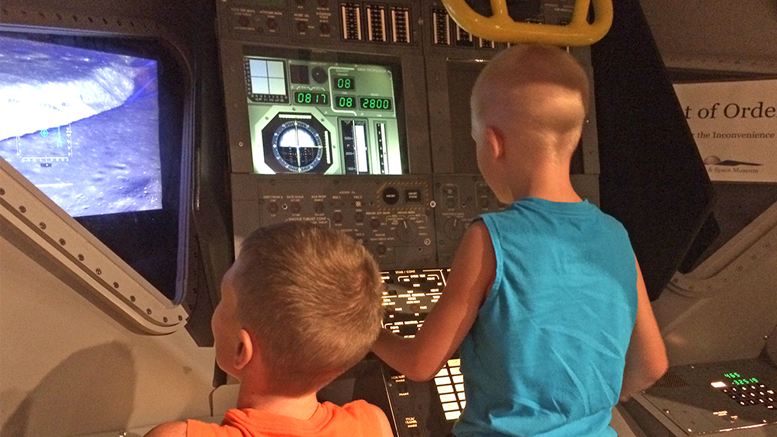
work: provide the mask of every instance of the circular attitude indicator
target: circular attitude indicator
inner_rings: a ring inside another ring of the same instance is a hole
[[[302,121],[294,120],[285,122],[276,129],[272,138],[272,150],[277,161],[285,168],[291,171],[301,173],[310,171],[320,163],[323,155],[323,145],[319,134],[313,127]]]

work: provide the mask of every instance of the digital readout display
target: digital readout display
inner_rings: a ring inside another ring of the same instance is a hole
[[[337,76],[332,78],[333,83],[333,87],[338,90],[351,90],[355,88],[355,82],[354,78],[346,76]]]
[[[387,98],[364,97],[360,97],[360,105],[361,109],[368,110],[392,110],[392,104],[391,99]]]
[[[731,384],[735,386],[748,385],[759,383],[759,380],[756,378],[743,378],[739,373],[735,372],[731,372],[723,375],[727,378],[732,379]]]
[[[298,104],[323,105],[328,105],[330,101],[329,100],[329,96],[327,93],[317,92],[311,92],[299,91],[294,93],[294,102]]]
[[[335,96],[334,101],[336,108],[341,109],[352,109],[356,108],[356,101],[357,101],[356,97],[350,96],[341,95],[339,96]]]

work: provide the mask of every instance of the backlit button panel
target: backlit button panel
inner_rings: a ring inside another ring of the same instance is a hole
[[[384,308],[384,327],[403,337],[414,337],[432,307],[439,299],[446,282],[444,273],[445,269],[431,269],[427,270],[400,270],[381,273],[384,284],[383,299],[382,304]]]
[[[649,408],[655,408],[656,414],[672,422],[689,436],[703,436],[737,430],[753,429],[764,427],[763,431],[754,432],[761,435],[777,436],[777,406],[775,392],[777,385],[777,372],[772,364],[759,358],[724,362],[677,366],[671,367],[664,377],[641,395],[634,398],[640,403]]]
[[[764,384],[758,383],[749,385],[726,387],[720,388],[720,391],[728,395],[733,400],[743,406],[763,406],[773,411],[777,406],[775,391]]]
[[[439,371],[434,380],[441,403],[446,420],[453,421],[459,418],[463,409],[466,405],[463,380],[460,369],[460,359],[449,359],[444,367]]]

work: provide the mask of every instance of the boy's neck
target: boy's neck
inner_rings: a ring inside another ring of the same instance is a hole
[[[250,408],[302,420],[306,420],[313,416],[319,405],[315,392],[298,397],[291,397],[268,394],[253,390],[249,387],[245,385],[241,385],[238,396],[237,405],[237,409],[243,409]]]
[[[545,165],[547,166],[538,166],[525,173],[526,177],[518,179],[513,179],[509,185],[509,192],[512,202],[528,197],[533,197],[556,202],[562,202],[573,203],[582,201],[572,185],[567,166]]]

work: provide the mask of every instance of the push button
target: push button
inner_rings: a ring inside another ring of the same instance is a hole
[[[382,198],[384,202],[388,205],[394,205],[398,203],[399,199],[399,191],[394,187],[388,187],[383,190],[382,194]]]

